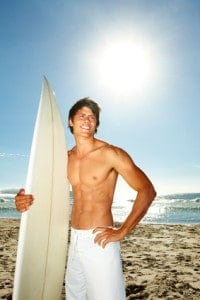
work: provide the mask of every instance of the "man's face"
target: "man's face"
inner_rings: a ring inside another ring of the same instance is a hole
[[[81,135],[88,136],[94,135],[96,128],[96,118],[90,108],[83,106],[85,107],[83,107],[77,111],[72,120],[71,118],[69,124],[73,127],[73,131],[74,135]]]

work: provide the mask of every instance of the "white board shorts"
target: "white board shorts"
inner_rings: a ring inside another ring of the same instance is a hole
[[[104,249],[99,245],[94,243],[95,234],[92,233],[93,229],[87,230],[77,230],[72,228],[71,233],[71,238],[69,250],[65,285],[66,283],[66,300],[126,300],[124,282],[122,268],[122,264],[120,252],[120,242],[114,242],[108,243]]]

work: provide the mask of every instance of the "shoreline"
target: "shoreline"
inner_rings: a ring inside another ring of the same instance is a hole
[[[127,300],[136,299],[146,299],[150,300],[163,299],[175,299],[196,300],[200,299],[200,224],[154,224],[140,223],[121,243],[121,248],[123,268],[126,285]],[[0,228],[1,232],[0,243],[0,299],[12,299],[12,292],[17,246],[17,242],[20,219],[4,218],[0,218]],[[66,299],[65,298],[63,289],[62,299]]]
[[[198,222],[181,222],[183,223],[177,222],[167,222],[169,223],[161,222],[147,222],[143,221],[143,222],[140,221],[139,225],[156,225],[173,226],[200,226],[200,221]],[[9,216],[3,217],[5,216],[0,216],[0,222],[1,224],[1,220],[13,220],[17,222],[20,222],[21,215],[20,217],[11,216],[7,217]],[[122,222],[120,221],[114,221],[114,224],[119,225],[119,227]]]

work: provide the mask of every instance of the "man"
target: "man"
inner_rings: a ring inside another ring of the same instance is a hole
[[[68,300],[125,300],[125,292],[120,255],[120,249],[119,242],[132,231],[145,214],[156,194],[153,185],[144,173],[135,164],[129,155],[123,150],[107,143],[94,137],[99,125],[99,117],[100,109],[97,103],[88,98],[84,98],[75,103],[70,110],[68,119],[70,131],[73,133],[76,144],[68,154],[68,177],[73,190],[74,202],[72,207],[71,222],[71,237],[66,277],[66,292]],[[125,221],[119,228],[114,228],[113,219],[111,208],[118,174],[120,174],[133,189],[137,191],[137,196],[132,209]],[[18,210],[22,212],[27,210],[33,201],[32,195],[25,195],[24,190],[20,190],[16,197],[16,206]]]

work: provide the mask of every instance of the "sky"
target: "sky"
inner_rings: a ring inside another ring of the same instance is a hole
[[[97,137],[122,148],[130,154],[134,161],[150,178],[159,194],[183,192],[200,192],[200,69],[200,0],[102,0],[98,1],[80,0],[21,0],[17,1],[0,0],[0,85],[1,89],[0,104],[0,188],[25,186],[28,162],[35,120],[39,103],[43,76],[47,77],[55,93],[66,128],[66,135],[69,148],[73,146],[73,136],[67,127],[67,112],[76,100],[88,96],[98,102],[102,110]],[[120,178],[118,189],[127,196],[131,191]]]

